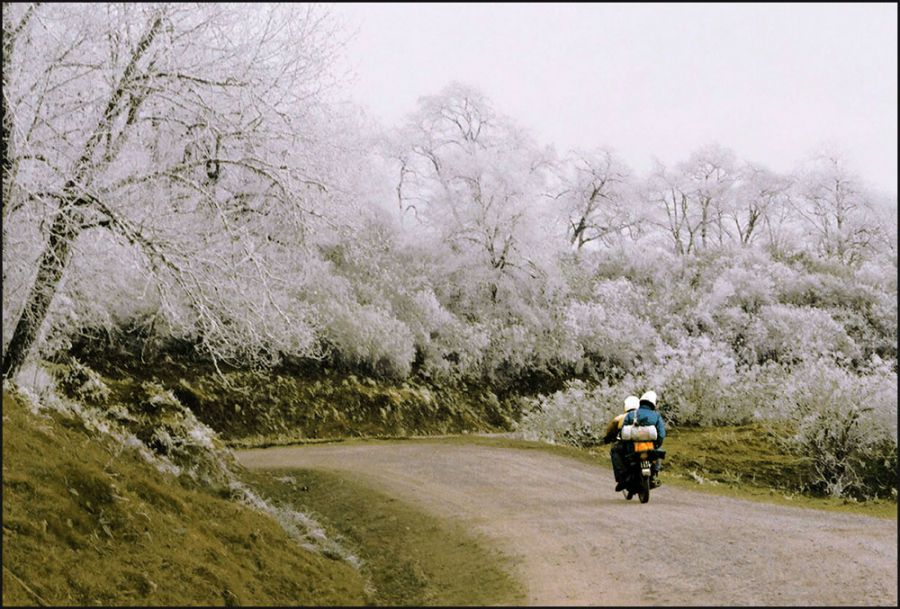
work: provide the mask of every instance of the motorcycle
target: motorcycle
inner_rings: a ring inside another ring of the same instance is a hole
[[[636,441],[632,452],[626,454],[624,459],[625,467],[625,486],[622,492],[627,500],[631,500],[636,494],[639,498],[641,503],[649,503],[651,484],[651,461],[665,458],[666,450],[656,448],[653,441]]]

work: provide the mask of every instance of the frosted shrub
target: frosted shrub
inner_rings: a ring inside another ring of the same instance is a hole
[[[650,357],[655,352],[657,340],[656,332],[648,322],[637,317],[627,310],[597,303],[584,303],[574,302],[569,305],[566,314],[566,328],[582,351],[587,364],[597,366],[602,372],[613,366],[625,371],[633,370],[640,359]]]
[[[832,354],[836,357],[848,360],[861,356],[859,348],[847,334],[842,326],[833,319],[825,310],[808,307],[798,307],[790,305],[775,304],[764,306],[754,322],[754,326],[748,334],[748,346],[756,352],[761,361],[772,359],[785,363],[794,363],[817,357],[822,354]]]
[[[750,421],[775,420],[783,419],[789,416],[789,407],[784,398],[785,388],[790,381],[789,373],[780,363],[770,362],[741,369],[735,383],[731,385],[727,394],[729,422],[738,424]]]
[[[873,302],[866,317],[867,321],[871,326],[876,337],[871,345],[866,345],[882,359],[892,359],[897,360],[898,312],[898,302],[897,291],[880,293]]]
[[[76,246],[79,254],[73,257],[57,291],[43,327],[45,331],[40,342],[40,353],[45,356],[68,351],[74,334],[84,329],[99,330],[111,336],[130,319],[152,316],[159,311],[160,305],[157,291],[151,289],[142,273],[141,255],[135,246],[122,245],[108,230],[87,230],[78,238]]]
[[[875,359],[864,376],[857,376],[824,358],[805,364],[793,372],[793,383],[786,389],[786,399],[792,406],[798,429],[794,440],[798,448],[811,460],[811,488],[834,496],[853,496],[857,497],[886,496],[896,492],[897,444],[897,378],[890,365]]]
[[[629,378],[627,383],[611,386],[605,383],[589,388],[583,381],[577,380],[568,382],[563,390],[531,400],[531,409],[523,416],[519,428],[529,437],[557,443],[563,443],[581,447],[595,446],[601,443],[606,425],[613,417],[622,412],[624,398],[631,392],[636,391],[635,383]]]
[[[857,281],[865,285],[871,286],[880,292],[886,294],[892,294],[896,295],[898,287],[898,283],[896,258],[892,260],[886,256],[882,256],[875,260],[867,260],[857,269],[856,276]]]
[[[440,349],[440,359],[433,359],[426,362],[426,371],[437,371],[441,374],[463,378],[476,378],[482,373],[484,356],[490,342],[489,332],[483,324],[467,324],[458,321],[441,331],[435,339],[435,343]]]
[[[731,410],[728,397],[737,378],[736,363],[727,345],[715,342],[706,337],[686,337],[675,348],[665,347],[660,352],[661,364],[649,374],[650,385],[655,387],[660,397],[659,407],[665,414],[666,420],[679,425],[702,425],[737,422],[745,417],[745,413],[736,413]]]
[[[550,302],[543,306],[530,308],[526,317],[530,331],[536,338],[534,345],[534,367],[539,373],[560,377],[570,373],[577,365],[581,359],[583,350],[566,327],[566,313],[565,304],[558,302]]]
[[[522,304],[517,312],[519,316],[505,315],[501,318],[491,318],[481,326],[490,338],[484,351],[483,369],[490,379],[501,384],[515,383],[527,377],[534,378],[563,375],[574,367],[581,353],[563,326],[562,317],[556,310],[540,311]]]
[[[662,247],[645,240],[644,242],[623,241],[613,249],[596,253],[596,273],[598,277],[611,279],[626,278],[635,284],[646,285],[658,285],[666,282],[673,268],[677,263],[677,259],[668,248]]]
[[[489,338],[484,328],[479,324],[466,324],[441,305],[431,290],[421,290],[414,295],[403,312],[403,317],[415,337],[416,345],[420,352],[422,370],[425,374],[437,378],[477,376],[482,360],[482,354],[489,342]]]
[[[109,400],[110,390],[95,371],[79,362],[75,359],[71,358],[66,372],[60,380],[61,387],[68,392],[83,401],[94,404],[104,404]]]
[[[15,377],[15,383],[19,390],[26,395],[29,406],[35,407],[39,404],[47,403],[57,399],[57,381],[50,372],[40,364],[29,361],[19,370]],[[8,382],[5,378],[4,383]]]
[[[339,358],[353,365],[365,366],[377,373],[403,378],[409,375],[415,353],[413,336],[406,325],[390,316],[386,311],[370,304],[353,308],[341,305],[333,313],[324,330],[324,336],[333,346]]]
[[[847,274],[847,269],[839,267],[834,270],[838,275],[827,272],[797,272],[793,281],[780,284],[776,290],[778,299],[782,303],[798,306],[828,307],[839,306],[850,306],[859,307],[871,295],[871,288],[863,288],[850,277],[842,276]]]
[[[643,362],[653,359],[659,340],[656,331],[646,317],[647,297],[643,291],[626,279],[599,281],[593,291],[592,299],[588,302],[571,302],[565,310],[565,329],[581,352],[580,369],[587,368],[595,373],[606,374],[613,372],[612,376],[633,370]]]
[[[853,363],[860,364],[874,356],[896,359],[897,337],[896,323],[894,323],[893,333],[887,331],[882,323],[888,321],[875,319],[879,312],[873,311],[874,307],[865,312],[861,312],[850,308],[837,308],[829,311],[833,319],[842,327],[844,331],[859,348],[857,357],[853,358]]]
[[[715,329],[710,334],[711,338],[730,346],[734,352],[739,363],[745,365],[755,365],[758,360],[758,355],[755,351],[754,346],[757,342],[750,335],[757,329],[753,324],[754,316],[748,313],[742,308],[738,306],[727,306],[717,310],[714,317],[715,323]]]
[[[537,337],[534,332],[521,323],[507,325],[495,320],[488,325],[490,329],[490,342],[485,355],[487,368],[490,375],[505,380],[517,378],[525,373],[532,366]]]
[[[163,456],[179,467],[190,478],[205,485],[226,486],[233,477],[232,471],[237,466],[233,454],[225,448],[213,430],[197,419],[193,412],[179,401],[172,392],[153,382],[145,382],[141,384],[138,402],[132,409],[126,406],[110,413],[148,447],[157,454]]]
[[[727,269],[715,280],[711,291],[712,299],[717,305],[736,306],[749,313],[758,311],[763,305],[774,303],[774,286],[772,280],[763,273],[762,269],[752,268],[733,267]]]

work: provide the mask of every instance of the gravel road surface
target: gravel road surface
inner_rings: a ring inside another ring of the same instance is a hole
[[[239,451],[239,460],[248,467],[297,467],[349,472],[387,493],[415,504],[436,515],[462,522],[512,559],[513,570],[526,589],[529,605],[897,605],[897,521],[765,504],[709,495],[663,485],[653,491],[648,505],[613,492],[612,471],[562,457],[530,450],[420,443],[374,444],[329,444]]]

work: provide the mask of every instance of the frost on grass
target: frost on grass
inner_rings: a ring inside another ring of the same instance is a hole
[[[133,405],[117,403],[99,407],[65,397],[59,390],[53,374],[39,364],[30,363],[21,369],[15,380],[15,386],[30,411],[37,416],[53,411],[80,422],[86,430],[112,438],[122,450],[134,450],[148,463],[161,472],[176,477],[183,483],[209,488],[226,488],[230,498],[273,518],[293,540],[306,549],[345,562],[358,569],[361,563],[360,559],[329,537],[322,526],[310,516],[298,511],[273,505],[261,497],[236,476],[239,467],[232,451],[225,446],[211,428],[203,423],[168,390],[155,383],[144,383],[141,387],[141,398]],[[102,395],[104,403],[109,393],[96,373],[84,365],[62,373],[62,382],[75,382],[78,388],[90,383],[92,395]],[[4,380],[4,389],[11,389],[12,383]]]

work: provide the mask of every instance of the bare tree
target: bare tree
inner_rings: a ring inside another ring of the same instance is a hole
[[[262,262],[267,250],[302,236],[305,226],[319,216],[329,197],[316,140],[315,120],[330,73],[336,40],[328,15],[317,8],[294,5],[253,6],[154,4],[48,5],[29,8],[18,21],[4,19],[3,46],[16,50],[21,32],[28,30],[29,52],[4,53],[4,134],[4,226],[18,207],[40,204],[47,213],[37,214],[46,235],[34,278],[3,356],[2,375],[12,376],[25,360],[50,307],[77,240],[90,228],[102,228],[138,248],[164,299],[185,299],[199,329],[199,342],[211,355],[229,355],[244,346],[257,347],[266,336],[228,336],[235,317],[217,293],[252,272],[257,281],[242,288],[255,293],[246,295],[286,318],[271,289],[285,279],[273,275]]]
[[[765,234],[768,247],[777,249],[782,246],[783,233],[782,229],[790,214],[790,191],[792,183],[788,177],[779,175],[763,167],[747,163],[740,169],[734,194],[726,213],[731,219],[735,228],[738,242],[743,246],[751,245],[761,234]]]
[[[570,242],[577,251],[592,241],[608,242],[612,238],[637,227],[641,220],[631,195],[631,173],[627,166],[610,150],[603,149],[593,152],[573,151],[557,170],[561,190],[553,196],[562,203],[565,211]]]
[[[879,230],[873,215],[872,196],[866,191],[859,178],[848,169],[844,160],[836,152],[816,157],[800,170],[796,185],[795,210],[805,222],[805,226],[812,237],[819,252],[847,264],[855,264],[863,259],[869,246],[876,240]]]
[[[697,237],[703,216],[697,218],[685,178],[678,173],[669,171],[659,161],[648,179],[646,187],[646,198],[655,209],[653,224],[663,230],[672,241],[674,253],[678,255],[689,255],[697,249]]]
[[[706,249],[710,244],[710,229],[714,230],[718,246],[722,246],[729,234],[725,219],[732,187],[736,178],[736,159],[731,151],[718,145],[708,145],[694,152],[688,160],[680,165],[679,169],[685,179],[686,195],[693,200],[692,208],[699,212],[698,224],[701,248]]]

